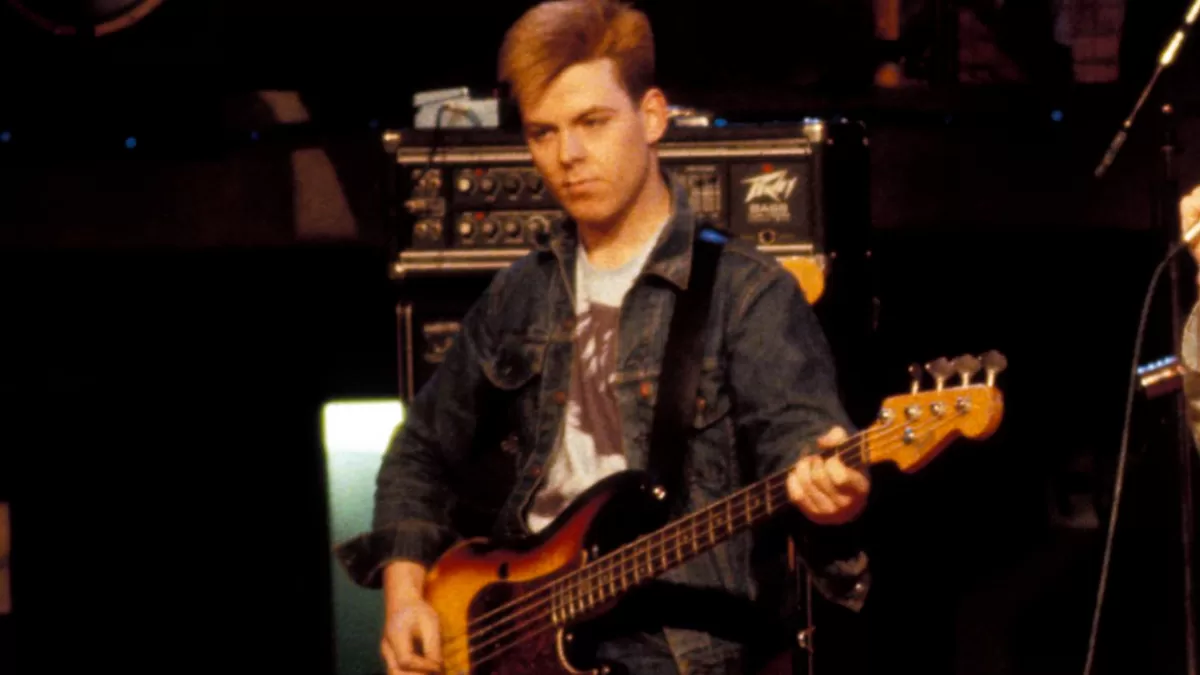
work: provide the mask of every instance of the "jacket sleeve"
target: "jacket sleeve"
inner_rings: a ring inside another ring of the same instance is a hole
[[[759,477],[783,470],[806,454],[818,451],[816,440],[834,426],[841,426],[851,435],[856,431],[838,396],[834,359],[818,319],[795,279],[783,269],[766,268],[735,297],[728,345],[737,430],[740,442],[753,451]],[[798,510],[789,529],[814,584],[825,597],[855,611],[861,610],[871,581],[860,522],[839,526],[819,526],[803,518]]]
[[[377,475],[372,529],[335,547],[335,555],[355,583],[368,588],[380,588],[384,566],[402,558],[428,567],[459,538],[449,518],[456,499],[451,481],[458,465],[468,456],[489,382],[479,365],[494,346],[491,317],[498,288],[505,274],[502,270],[462,319],[460,331],[444,355],[444,360],[407,406],[404,419],[391,438]]]
[[[1179,359],[1183,367],[1182,383],[1186,404],[1186,419],[1195,444],[1200,450],[1200,303],[1196,303],[1192,309],[1186,321],[1182,336]]]

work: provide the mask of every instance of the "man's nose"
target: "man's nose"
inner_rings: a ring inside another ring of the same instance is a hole
[[[559,152],[559,160],[562,164],[567,165],[577,162],[584,157],[585,153],[583,145],[578,134],[572,131],[567,131],[560,135]]]

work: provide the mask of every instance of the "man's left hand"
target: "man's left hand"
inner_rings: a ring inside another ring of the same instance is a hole
[[[864,473],[846,466],[837,455],[827,460],[815,454],[800,458],[789,474],[787,484],[789,498],[813,522],[823,525],[836,525],[848,523],[858,517],[866,505],[870,487],[869,479]],[[830,448],[846,440],[848,434],[842,427],[834,427],[817,441],[821,449]]]

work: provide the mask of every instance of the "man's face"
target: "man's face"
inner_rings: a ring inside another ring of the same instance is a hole
[[[614,63],[609,58],[572,65],[555,79],[538,101],[522,102],[522,115],[526,138],[535,164],[556,198],[571,216],[583,226],[603,229],[615,225],[643,191],[651,165],[651,145],[660,138],[665,128],[666,106],[660,91],[652,90],[640,101],[634,102],[622,86]]]

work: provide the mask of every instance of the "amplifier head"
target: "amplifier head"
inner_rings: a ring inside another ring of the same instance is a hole
[[[823,255],[864,242],[867,212],[866,139],[860,124],[809,119],[799,123],[710,127],[672,127],[656,148],[662,170],[687,189],[693,211],[700,221],[765,249],[791,254]],[[437,266],[452,262],[465,269],[477,262],[485,270],[506,264],[538,244],[566,215],[542,180],[520,135],[500,130],[416,130],[384,133],[384,143],[397,168],[393,197],[398,249],[410,265],[437,259]]]

